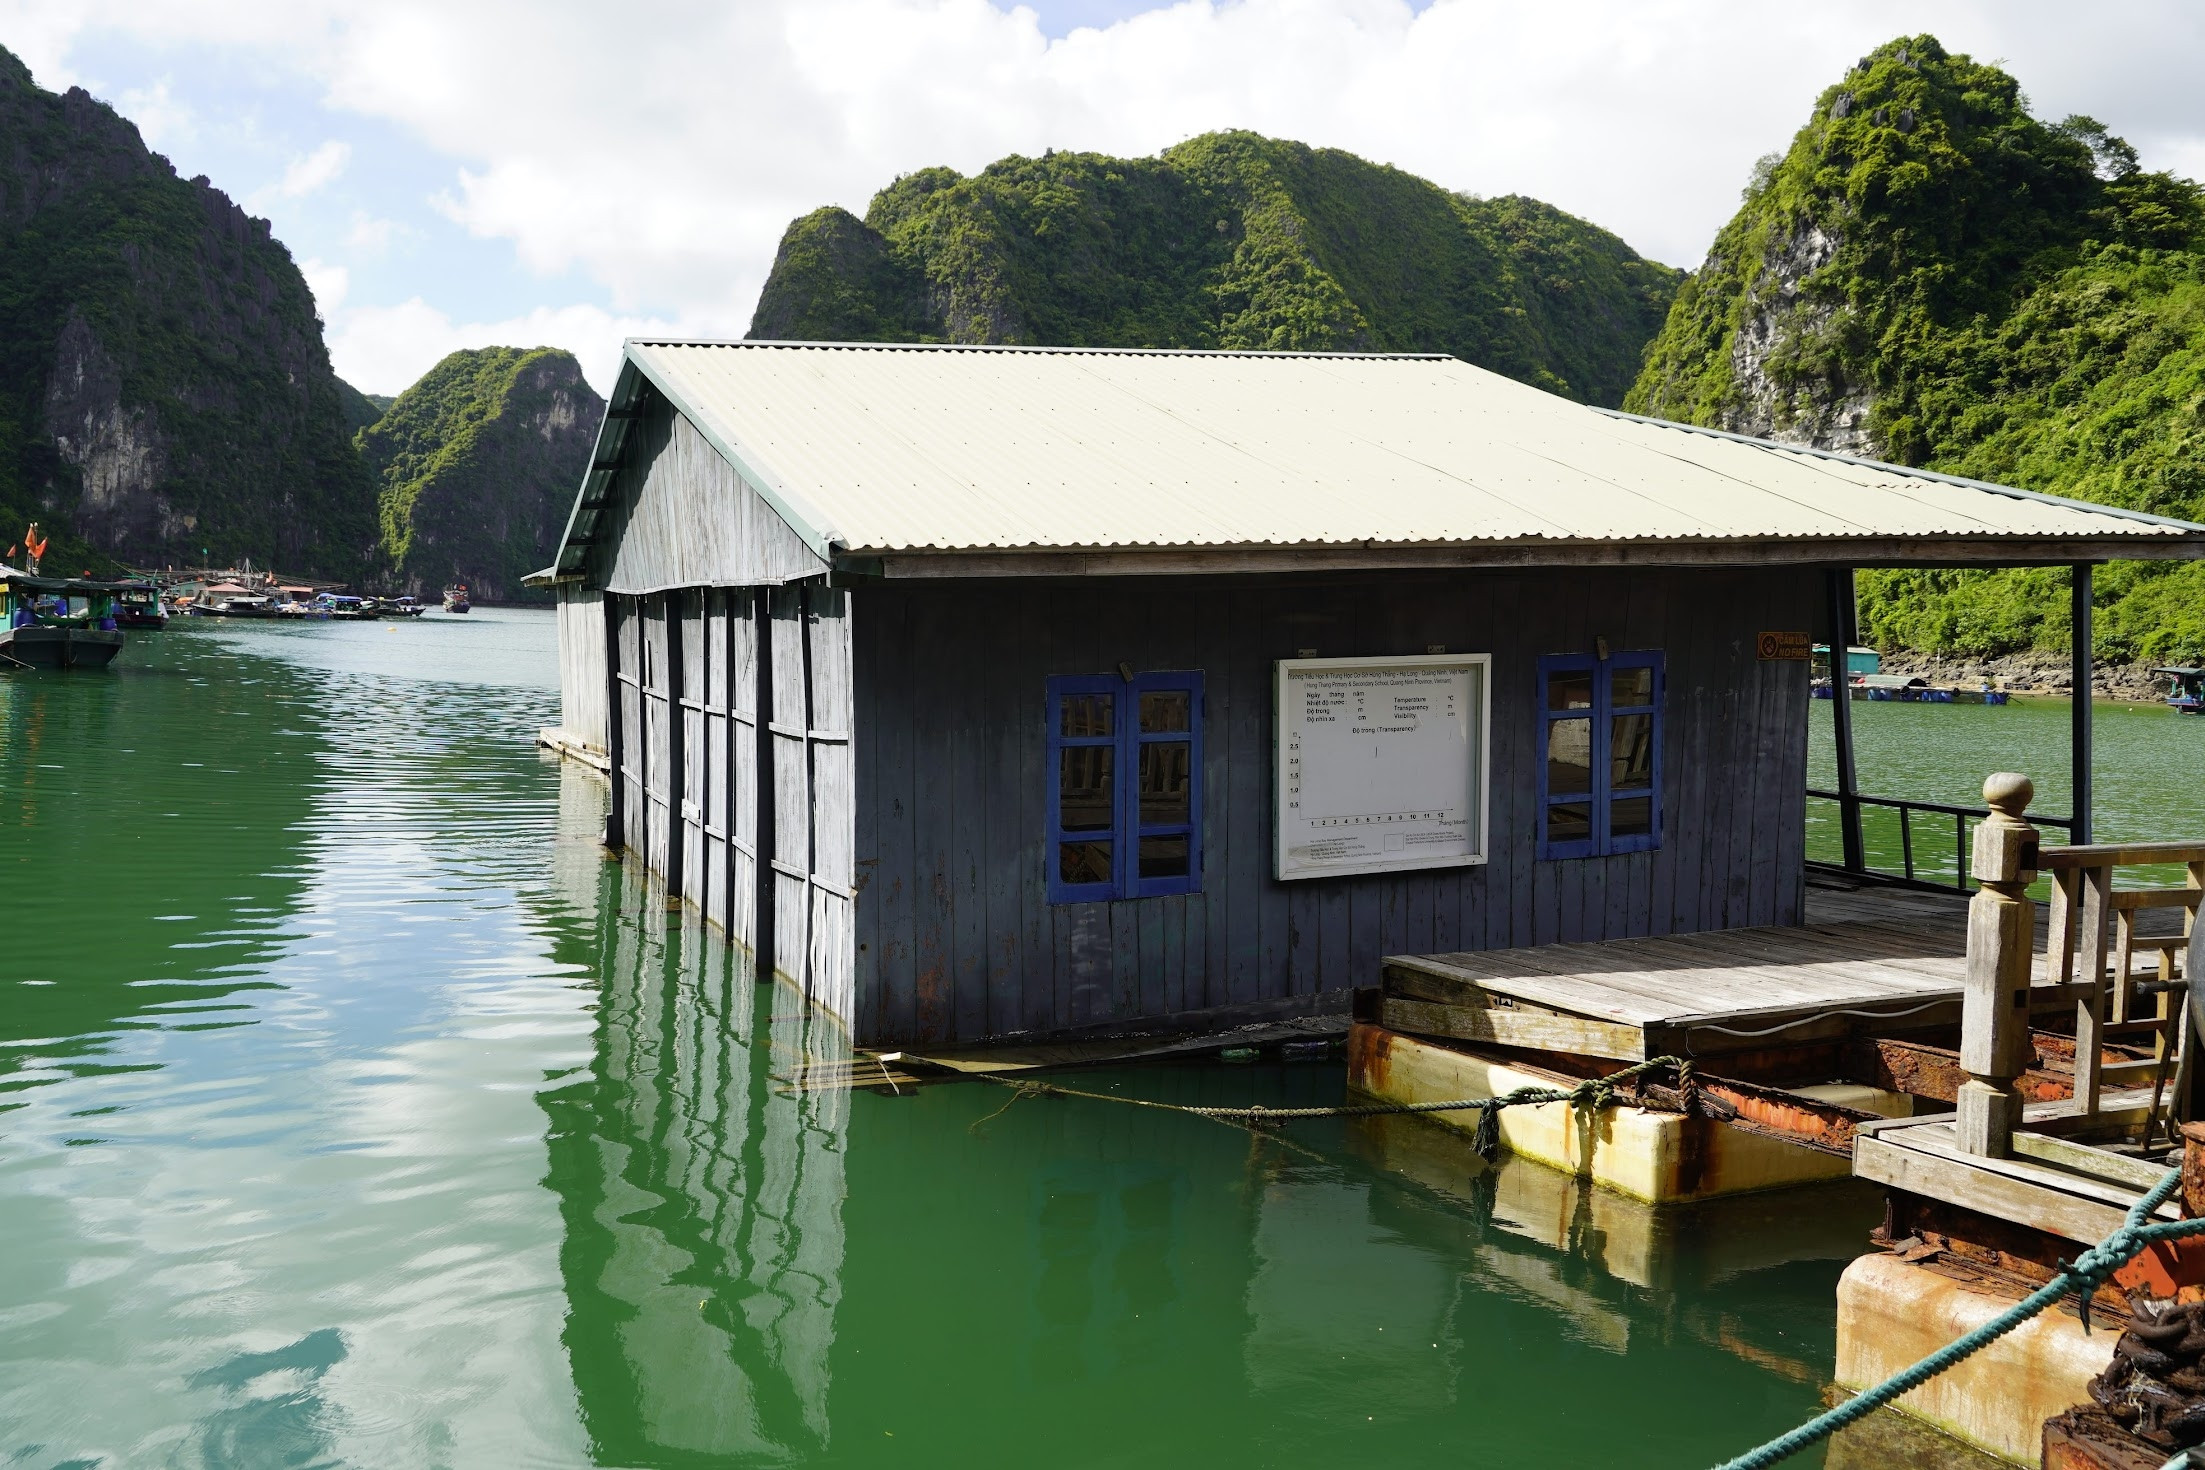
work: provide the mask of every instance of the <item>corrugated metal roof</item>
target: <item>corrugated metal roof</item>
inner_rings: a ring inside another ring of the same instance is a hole
[[[1602,411],[1446,357],[631,341],[627,362],[674,403],[819,548],[862,554],[939,550],[1260,547],[1566,541],[2118,538],[2150,556],[2205,538],[2205,527]],[[604,482],[593,472],[577,516]],[[616,388],[615,410],[642,385]]]

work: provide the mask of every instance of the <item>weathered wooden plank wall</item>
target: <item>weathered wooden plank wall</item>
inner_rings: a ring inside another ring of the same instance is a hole
[[[855,798],[852,747],[854,718],[849,593],[817,586],[803,589],[803,633],[808,677],[806,746],[811,838],[808,871],[807,952],[803,975],[807,996],[831,1013],[848,1021],[854,1014],[854,851]]]
[[[773,967],[801,982],[805,974],[809,940],[811,835],[809,707],[803,588],[784,585],[768,593],[770,643],[768,724],[771,756],[764,766],[773,817],[768,869],[772,907]]]
[[[1585,570],[1530,574],[1438,573],[1310,582],[1149,579],[868,586],[854,593],[856,871],[866,874],[856,918],[856,1034],[862,1043],[966,1041],[1256,1002],[1300,1003],[1375,980],[1379,957],[1797,921],[1801,909],[1806,665],[1757,658],[1756,632],[1810,627],[1814,579],[1795,570]],[[1314,647],[1323,657],[1423,652],[1430,646],[1494,654],[1490,863],[1478,868],[1281,884],[1272,878],[1273,661]],[[1048,675],[1113,670],[1121,661],[1141,670],[1198,668],[1206,674],[1204,886],[1197,895],[1053,906],[1044,901],[1043,687]],[[1534,663],[1540,653],[1589,651],[1604,637],[1612,649],[1660,649],[1666,656],[1662,849],[1555,863],[1536,860]]]
[[[623,708],[613,776],[622,798],[616,840],[641,854],[672,892],[699,906],[770,973],[781,972],[838,1019],[851,1016],[854,996],[852,685],[847,593],[801,584],[777,589],[688,589],[637,596],[609,594],[618,660],[611,674]]]
[[[602,592],[568,585],[557,588],[557,632],[561,680],[561,728],[600,751],[609,749],[610,727],[607,699],[606,632]]]
[[[700,587],[732,587],[779,583],[822,574],[827,567],[701,436],[687,418],[654,394],[648,401],[613,488],[613,504],[600,534],[610,555],[596,579],[605,590],[630,595]]]
[[[613,693],[618,703],[618,727],[613,755],[618,768],[612,773],[618,796],[619,829],[613,834],[622,847],[640,852],[645,850],[645,784],[649,751],[645,745],[639,672],[642,666],[641,608],[634,598],[612,598]]]

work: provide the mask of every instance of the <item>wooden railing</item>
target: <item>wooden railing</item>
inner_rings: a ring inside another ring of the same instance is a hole
[[[2010,1155],[2024,1116],[2015,1081],[2036,1058],[2028,1023],[2033,1011],[2071,1001],[2076,1009],[2073,1102],[2057,1119],[2035,1119],[2032,1126],[2069,1135],[2121,1130],[2140,1122],[2143,1145],[2187,1112],[2193,1047],[2187,991],[2205,963],[2205,929],[2197,921],[2205,896],[2205,843],[2176,842],[2040,847],[2038,830],[2024,816],[2033,789],[2026,777],[2001,772],[1983,785],[1990,813],[1974,832],[1971,871],[1981,885],[1970,905],[1961,1062],[1969,1077],[1956,1098],[1956,1138],[1963,1151],[1992,1158]],[[2053,891],[2042,981],[2037,978],[2033,939],[2035,911],[2027,892],[2041,870],[2052,878]],[[2183,887],[2119,887],[2120,870],[2180,864],[2188,878]],[[2144,913],[2179,909],[2181,933],[2146,936],[2138,928]],[[2135,1050],[2149,1036],[2150,1056],[2107,1061],[2108,1044]],[[2149,1106],[2139,1106],[2135,1092],[2149,1080]],[[2106,1106],[2113,1086],[2123,1090],[2119,1107]],[[2140,975],[2139,956],[2151,963]]]
[[[2205,903],[2205,842],[2156,842],[2046,848],[2039,864],[2054,880],[2046,952],[2046,983],[2076,987],[2075,1114],[2086,1118],[2098,1116],[2106,1086],[2136,1086],[2149,1079],[2154,1093],[2144,1129],[2147,1144],[2172,1083],[2173,1114],[2188,1096],[2190,1063],[2186,995],[2205,940],[2196,923],[2201,903]],[[2121,868],[2184,866],[2186,886],[2121,888],[2116,880]],[[2138,922],[2146,912],[2180,910],[2179,933],[2140,935]],[[2134,1043],[2150,1037],[2153,1058],[2107,1063],[2102,1050],[2107,1043]],[[2145,958],[2150,968],[2138,973],[2138,957]],[[2139,1015],[2139,1003],[2148,1003],[2149,1015]]]
[[[1907,883],[1921,883],[1940,889],[1969,890],[1970,824],[1990,817],[1990,809],[1911,799],[1884,797],[1855,793],[1849,798],[1841,793],[1809,787],[1805,794],[1811,799],[1821,799],[1842,804],[1849,800],[1859,806],[1897,812],[1901,849],[1901,874]],[[1925,878],[1920,870],[1930,865],[1917,863],[1914,821],[1917,814],[1953,821],[1953,846],[1944,851],[1955,858],[1955,871],[1949,884],[1942,876]],[[2031,825],[2072,831],[2073,818],[2030,814]],[[1864,853],[1860,871],[1874,873],[1888,871],[1875,868]],[[1844,871],[1843,865],[1815,864]]]

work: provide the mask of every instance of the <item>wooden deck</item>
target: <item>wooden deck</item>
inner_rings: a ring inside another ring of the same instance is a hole
[[[1667,1054],[1702,1055],[1958,1024],[1965,967],[1966,899],[1884,886],[1849,888],[1809,883],[1805,924],[1482,952],[1389,957],[1385,962],[1381,1023],[1395,1029],[1466,1040],[1628,1060]]]
[[[2168,1166],[2100,1148],[2083,1147],[2061,1136],[2086,1121],[2101,1131],[2141,1125],[2154,1101],[2150,1089],[2106,1093],[2099,1113],[2087,1120],[2076,1117],[2070,1102],[2029,1105],[2025,1110],[2025,1129],[2013,1134],[2014,1156],[1993,1158],[1962,1151],[1949,1114],[1896,1119],[1862,1125],[1856,1147],[1855,1175],[1930,1200],[1940,1201],[2072,1240],[2095,1244],[2122,1224],[2126,1212],[2158,1181]],[[2159,1208],[2154,1218],[2178,1218],[2177,1201]]]

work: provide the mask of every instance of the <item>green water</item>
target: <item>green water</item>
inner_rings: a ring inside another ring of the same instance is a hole
[[[1856,765],[1862,793],[1980,807],[1982,778],[1996,770],[2028,773],[2037,788],[2031,810],[2065,817],[2072,812],[2071,705],[2065,700],[2018,698],[2006,707],[1854,702]],[[2205,833],[2205,718],[2181,716],[2164,706],[2098,701],[2093,708],[2095,842],[2198,838]],[[1958,860],[1953,818],[1925,814],[1912,819],[1917,875],[1934,881],[1952,882]],[[1898,872],[1904,854],[1897,813],[1870,807],[1863,811],[1863,841],[1871,867]],[[1810,721],[1809,786],[1834,791],[1836,778],[1830,702],[1813,701]],[[1834,802],[1809,801],[1808,856],[1835,863],[1842,856]],[[2145,870],[2124,876],[2123,881],[2183,881],[2180,871]],[[2064,833],[2047,827],[2047,842],[2064,842]]]
[[[0,1463],[10,1466],[1011,1465],[1435,1466],[1706,1465],[1812,1414],[1833,1356],[1835,1280],[1878,1208],[1851,1185],[1655,1215],[1526,1164],[1479,1172],[1456,1141],[1413,1119],[1298,1127],[1277,1142],[1188,1116],[950,1085],[903,1097],[792,1090],[782,1080],[834,1037],[598,850],[602,789],[529,748],[557,708],[550,618],[492,610],[401,625],[191,623],[137,638],[106,676],[0,676],[0,866],[16,898],[0,941]],[[1085,1085],[1182,1100],[1287,1105],[1341,1097],[1338,1063],[1098,1072]],[[1952,766],[1981,765],[1989,736],[1962,735]],[[1926,720],[1894,749],[1932,750],[1942,729]],[[1916,710],[1864,711],[1867,735]]]

